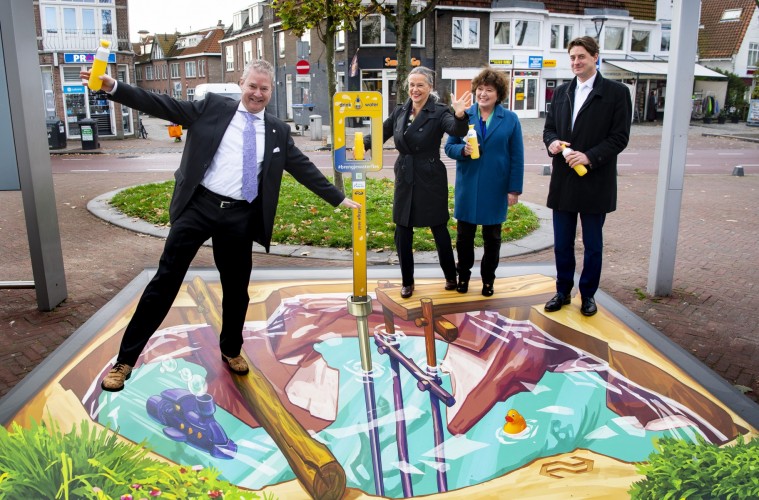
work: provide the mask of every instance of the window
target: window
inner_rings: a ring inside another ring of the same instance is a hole
[[[457,48],[479,48],[479,19],[473,18],[453,18],[452,35],[452,47]]]
[[[101,10],[102,28],[102,34],[106,34],[110,35],[113,34],[112,19],[112,10],[108,9]]]
[[[343,30],[339,30],[335,35],[335,51],[344,50],[345,46],[345,31]]]
[[[45,7],[45,29],[47,33],[57,33],[58,31],[57,9],[54,7]]]
[[[187,100],[190,101],[194,101],[194,88],[188,88],[187,91]]]
[[[603,31],[604,39],[603,50],[623,50],[624,46],[625,30],[623,27],[606,26]]]
[[[493,33],[494,31],[494,45],[508,45],[510,42],[510,28],[511,24],[510,21],[499,21],[495,23]]]
[[[171,62],[170,67],[171,78],[180,78],[179,63],[172,63]]]
[[[278,53],[280,58],[284,58],[285,56],[285,32],[281,30],[278,34]]]
[[[246,66],[253,58],[252,45],[252,40],[247,40],[243,42],[243,62]]]
[[[226,71],[234,71],[234,46],[229,45],[225,47],[225,67]]]
[[[735,21],[739,20],[742,12],[741,7],[736,9],[727,9],[722,13],[721,21]]]
[[[551,38],[550,45],[551,49],[566,49],[569,43],[573,38],[573,25],[560,25],[556,24],[551,26]]]
[[[185,77],[189,78],[193,78],[196,77],[196,62],[194,61],[189,61],[185,62]]]
[[[631,44],[630,49],[633,52],[648,52],[649,50],[650,31],[640,30],[632,30]]]
[[[66,34],[72,34],[72,35],[77,33],[77,29],[76,10],[72,8],[63,8],[63,19],[64,29]]]
[[[514,32],[515,36],[515,46],[525,46],[536,47],[540,45],[540,27],[541,23],[537,21],[518,20],[515,24],[515,28]]]
[[[754,42],[750,42],[748,49],[748,59],[747,66],[752,67],[757,67],[759,60],[759,43]]]
[[[135,66],[136,80],[138,81],[142,81],[143,78],[142,73],[142,66]]]
[[[207,76],[206,75],[206,61],[207,60],[203,59],[199,61],[199,67],[198,76],[203,77]]]
[[[258,60],[263,58],[263,38],[260,37],[256,39],[256,50]]]
[[[662,24],[662,30],[660,48],[661,52],[667,52],[670,50],[671,24]]]
[[[82,15],[82,34],[95,35],[95,9],[82,9],[81,13]]]
[[[396,41],[396,32],[394,24],[381,14],[371,14],[362,20],[361,25],[361,45],[394,45]],[[424,34],[423,30],[424,24],[424,20],[413,27],[411,35],[411,46],[422,46]],[[393,12],[395,11],[395,6],[385,6]],[[416,7],[412,7],[412,14],[418,10]]]
[[[153,80],[153,66],[149,65],[145,67],[145,79],[151,81],[149,80]]]

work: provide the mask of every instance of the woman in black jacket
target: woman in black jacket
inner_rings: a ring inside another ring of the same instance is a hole
[[[457,284],[455,263],[450,236],[446,225],[449,218],[447,171],[440,158],[440,145],[444,134],[463,137],[468,130],[468,117],[466,110],[471,103],[471,93],[467,91],[460,99],[452,101],[453,113],[449,107],[439,102],[434,91],[434,72],[424,67],[416,67],[410,71],[407,82],[409,98],[404,104],[398,106],[383,124],[383,143],[392,136],[399,155],[394,165],[395,181],[393,220],[396,225],[395,242],[402,274],[401,298],[411,297],[414,288],[413,227],[430,227],[434,238],[440,263],[446,280],[445,290],[454,290]],[[371,148],[371,135],[364,137],[364,145],[367,150]]]

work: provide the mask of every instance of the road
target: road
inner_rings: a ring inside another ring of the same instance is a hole
[[[178,167],[181,154],[177,152],[139,155],[131,154],[117,154],[55,155],[50,158],[54,174],[82,174],[144,172],[172,172]],[[688,150],[686,158],[685,174],[689,175],[694,174],[719,174],[730,173],[734,167],[739,165],[759,171],[759,146],[755,143],[744,142],[742,148],[720,149]],[[658,171],[660,160],[659,146],[646,148],[645,144],[638,146],[632,145],[619,156],[618,165],[620,175],[650,174]],[[548,165],[550,160],[544,150],[534,147],[526,147],[525,156],[525,171],[541,173],[543,165]],[[329,170],[332,164],[330,151],[308,151],[308,155],[320,169]],[[393,150],[386,150],[383,155],[384,161],[383,175],[392,175],[392,169],[397,153]],[[443,162],[452,173],[455,169],[455,162],[442,154]]]

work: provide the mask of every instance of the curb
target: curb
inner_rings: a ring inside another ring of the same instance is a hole
[[[119,192],[132,186],[127,186],[101,195],[87,202],[87,210],[97,217],[109,223],[131,231],[165,239],[169,232],[169,227],[151,224],[141,219],[129,217],[110,205],[110,200]],[[503,243],[501,250],[501,258],[518,256],[537,252],[553,246],[552,211],[546,207],[526,202],[521,202],[536,213],[539,219],[539,228],[524,238],[513,242]],[[337,249],[313,246],[281,245],[273,243],[270,248],[270,254],[280,256],[351,261],[354,253],[349,249]],[[367,263],[375,265],[390,265],[399,263],[396,251],[389,252],[370,250],[367,253]],[[413,254],[416,264],[438,263],[437,251],[420,251]],[[254,243],[252,253],[266,253],[263,247]],[[482,260],[483,248],[475,248],[475,260]],[[210,239],[203,246],[212,246]]]

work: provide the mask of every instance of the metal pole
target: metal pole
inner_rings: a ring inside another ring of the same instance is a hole
[[[438,492],[444,492],[448,491],[446,465],[444,453],[444,445],[442,417],[439,406],[440,402],[438,398],[431,392],[430,394],[431,414],[433,422],[433,428],[435,459],[438,465],[437,470],[437,474]],[[437,369],[433,367],[428,367],[428,372],[431,378],[436,384],[440,385],[442,381],[437,374]]]

